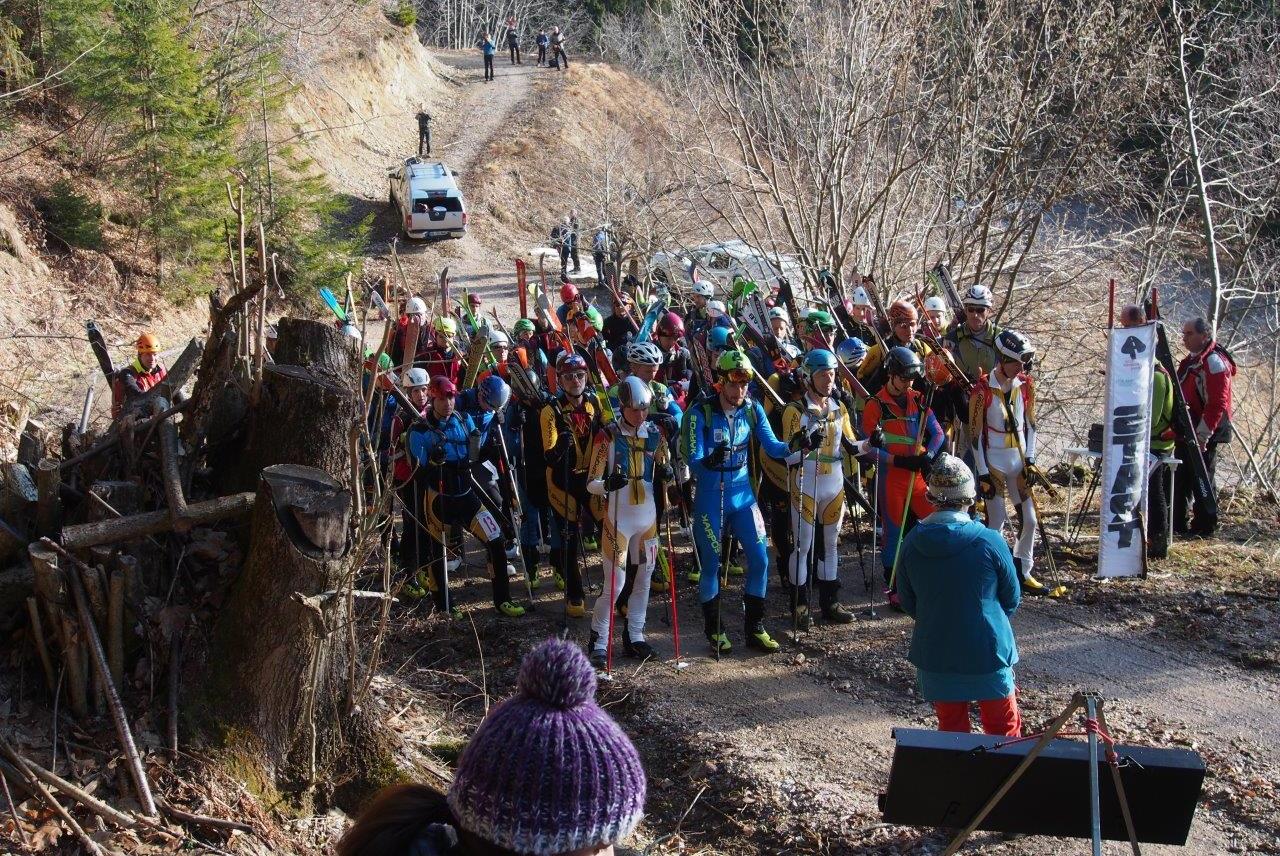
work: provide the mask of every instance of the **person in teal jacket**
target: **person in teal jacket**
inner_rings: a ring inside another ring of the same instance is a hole
[[[1019,737],[1021,729],[1013,669],[1019,658],[1010,618],[1020,603],[1020,588],[1010,549],[1000,534],[967,516],[976,496],[973,474],[959,458],[943,453],[934,463],[927,484],[928,498],[937,508],[904,537],[898,579],[898,592],[903,610],[916,621],[908,658],[917,670],[917,683],[922,697],[933,703],[942,731],[970,732],[970,704],[977,701],[984,733]]]

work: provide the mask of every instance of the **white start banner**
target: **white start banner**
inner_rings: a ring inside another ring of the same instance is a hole
[[[1144,526],[1151,415],[1150,409],[1154,371],[1155,323],[1149,323],[1139,327],[1113,329],[1110,333],[1106,376],[1107,382],[1103,448],[1101,466],[1100,535],[1098,576],[1103,577],[1140,576],[1144,571]]]

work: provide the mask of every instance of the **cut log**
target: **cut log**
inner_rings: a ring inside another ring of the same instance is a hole
[[[178,427],[172,419],[162,422],[159,428],[162,477],[169,511],[175,531],[184,532],[190,530],[190,523],[187,517],[188,506],[184,493],[180,464],[181,446]],[[163,412],[169,408],[168,399],[157,398],[152,406],[159,412]]]
[[[134,540],[173,529],[170,511],[165,510],[69,526],[63,529],[61,542],[64,547],[77,549],[102,544],[111,544]],[[254,493],[244,492],[190,505],[187,508],[187,518],[193,526],[210,523],[247,513],[253,505]]]
[[[37,534],[43,537],[56,534],[61,525],[62,509],[60,494],[61,479],[58,463],[52,459],[47,458],[39,462],[36,472],[36,479],[38,496],[36,524]]]
[[[32,419],[28,419],[20,434],[19,445],[16,460],[33,471],[46,456],[46,448],[44,439],[45,425]]]
[[[284,318],[279,322],[277,347],[273,357],[276,364],[297,366],[310,369],[336,383],[353,387],[359,375],[361,361],[357,342],[330,325],[306,319]]]
[[[341,587],[346,578],[351,495],[338,480],[315,468],[279,464],[263,471],[251,519],[251,544],[243,570],[219,616],[209,661],[214,669],[210,701],[222,721],[253,735],[267,775],[277,782],[313,781],[318,757],[327,754],[316,735],[331,733],[330,725],[341,721],[347,654],[344,635],[333,633],[350,619],[346,598],[331,598],[319,606],[303,602],[309,596]]]

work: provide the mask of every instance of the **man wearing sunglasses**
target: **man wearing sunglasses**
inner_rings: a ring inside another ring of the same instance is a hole
[[[982,285],[975,285],[966,291],[961,298],[965,312],[964,322],[953,326],[944,339],[944,346],[953,354],[958,365],[968,378],[975,379],[984,373],[989,373],[1000,363],[1000,356],[995,343],[1001,331],[994,323],[993,296],[990,289]]]
[[[716,363],[716,380],[710,393],[686,412],[682,432],[683,455],[696,481],[693,530],[702,570],[699,585],[707,638],[717,656],[730,651],[732,646],[721,624],[720,571],[726,526],[741,545],[748,564],[744,587],[745,627],[748,646],[768,654],[778,651],[779,645],[764,628],[768,565],[766,528],[748,473],[748,458],[753,437],[767,455],[793,465],[818,441],[814,436],[801,436],[791,446],[778,440],[759,403],[748,398],[748,387],[754,376],[748,357],[739,350],[726,350]]]

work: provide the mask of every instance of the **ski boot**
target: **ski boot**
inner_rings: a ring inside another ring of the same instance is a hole
[[[527,610],[517,601],[513,601],[509,600],[497,605],[498,611],[503,615],[510,618],[515,618],[523,616]]]
[[[745,626],[748,646],[764,653],[777,653],[780,649],[779,643],[770,636],[763,624],[766,603],[765,598],[748,595],[744,595],[745,609]]]
[[[599,634],[592,630],[588,646],[588,657],[591,664],[596,670],[603,670],[607,668],[608,663],[605,643],[601,641]]]
[[[568,617],[575,618],[580,618],[586,615],[585,601],[581,600],[566,600],[566,613]]]
[[[793,628],[797,631],[809,631],[812,626],[812,617],[809,605],[809,588],[807,584],[794,587],[790,595],[793,606],[792,611]]]
[[[705,633],[712,650],[717,656],[728,653],[733,649],[720,621],[719,608],[720,596],[718,595],[702,604]]]
[[[644,640],[634,641],[630,639],[629,634],[623,633],[623,645],[626,656],[632,658],[641,660],[643,662],[655,657],[656,653],[652,647]]]
[[[824,621],[835,624],[848,624],[854,622],[854,614],[838,601],[839,582],[834,580],[830,581],[819,580],[817,584],[819,591],[819,602]]]
[[[540,580],[538,572],[539,555],[536,547],[527,547],[522,547],[521,554],[523,558],[524,566],[529,582],[531,588],[536,590],[540,584]]]

